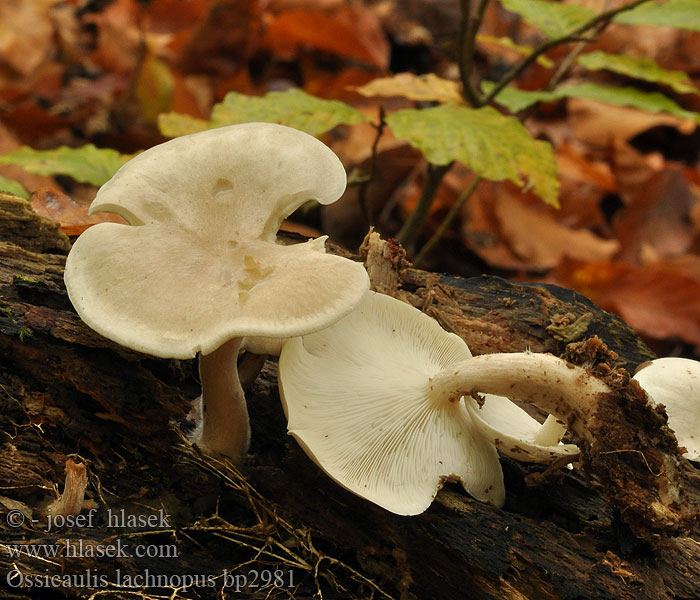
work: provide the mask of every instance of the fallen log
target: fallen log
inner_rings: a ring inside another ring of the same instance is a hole
[[[508,497],[502,510],[475,501],[449,483],[426,514],[399,518],[354,496],[332,483],[289,438],[277,391],[275,361],[270,359],[247,391],[254,437],[248,461],[239,470],[228,462],[203,455],[187,442],[189,404],[200,393],[195,362],[157,359],[124,349],[92,332],[73,312],[61,279],[66,241],[54,224],[40,220],[20,200],[2,196],[0,259],[0,591],[10,598],[52,597],[81,598],[209,598],[239,595],[257,598],[483,598],[544,599],[605,598],[690,599],[700,597],[700,533],[691,518],[676,537],[658,534],[643,540],[626,524],[624,511],[607,496],[609,482],[584,467],[546,472],[543,467],[502,460]],[[631,369],[652,354],[621,320],[604,312],[579,295],[561,288],[514,283],[490,277],[463,280],[410,269],[396,246],[379,243],[363,252],[375,287],[417,305],[464,338],[475,353],[530,350],[563,355],[569,344],[596,336],[620,357],[611,367]],[[82,480],[86,481],[82,513],[54,516],[48,508]],[[684,501],[689,508],[700,496],[700,476],[690,462],[682,461]],[[85,466],[87,477],[66,477],[67,462]],[[626,456],[633,478],[644,468],[639,456]]]

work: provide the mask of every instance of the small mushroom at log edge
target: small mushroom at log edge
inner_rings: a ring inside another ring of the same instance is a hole
[[[87,474],[85,465],[82,463],[75,463],[72,459],[67,459],[65,466],[65,470],[66,476],[63,490],[59,497],[49,504],[46,509],[46,514],[54,518],[59,516],[63,517],[74,516],[79,514],[83,508],[85,491],[87,486]]]
[[[425,511],[446,480],[458,480],[473,497],[500,506],[506,498],[494,435],[509,442],[502,448],[515,458],[549,460],[579,452],[575,446],[539,446],[532,441],[542,426],[506,398],[486,399],[497,407],[481,412],[476,401],[468,396],[469,390],[453,395],[434,385],[435,377],[442,373],[449,379],[454,366],[473,359],[463,339],[442,329],[436,321],[407,304],[372,291],[355,311],[325,330],[286,342],[279,360],[280,391],[290,431],[311,458],[341,486],[397,514],[410,515]]]
[[[69,296],[81,319],[103,336],[134,350],[165,358],[193,358],[199,351],[204,419],[194,440],[206,449],[240,460],[247,451],[250,436],[247,409],[235,366],[241,338],[248,336],[289,337],[323,329],[358,305],[370,284],[362,265],[325,253],[324,238],[286,247],[274,242],[281,221],[309,199],[331,204],[343,193],[346,181],[344,168],[332,151],[314,137],[282,125],[250,123],[219,128],[177,138],[147,150],[129,161],[99,191],[89,210],[119,213],[129,224],[102,223],[87,229],[74,244],[66,262],[65,281]]]

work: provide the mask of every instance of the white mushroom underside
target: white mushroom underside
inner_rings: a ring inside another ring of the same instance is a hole
[[[437,322],[408,305],[389,297],[370,292],[358,309],[328,329],[286,342],[280,357],[280,387],[290,432],[319,466],[345,488],[397,514],[417,514],[426,510],[446,479],[459,480],[468,492],[477,499],[501,505],[505,497],[502,473],[493,439],[469,414],[463,400],[450,402],[429,392],[430,378],[449,366],[472,357],[467,346],[458,336],[445,332]],[[508,415],[522,422],[523,416],[533,424],[526,427],[528,434],[536,432],[540,425],[517,406]],[[508,424],[500,423],[508,431]]]
[[[158,356],[182,358],[192,357],[198,350],[208,354],[231,337],[254,336],[287,337],[324,327],[350,310],[367,289],[367,277],[362,265],[319,251],[313,242],[294,246],[281,246],[256,240],[240,242],[234,251],[226,251],[225,244],[216,245],[159,225],[137,226],[103,224],[86,230],[76,242],[66,264],[66,283],[71,300],[84,321],[96,331],[125,346]]]

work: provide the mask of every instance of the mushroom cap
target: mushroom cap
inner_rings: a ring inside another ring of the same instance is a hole
[[[471,357],[468,347],[461,338],[442,329],[436,321],[408,304],[370,291],[359,307],[327,329],[288,341],[283,347],[279,362],[280,390],[289,430],[309,456],[333,479],[348,490],[397,514],[410,515],[421,513],[427,508],[446,480],[458,480],[473,497],[498,505],[504,504],[505,493],[501,469],[494,444],[477,431],[463,403],[438,400],[430,392],[430,378],[450,365]]]
[[[667,357],[640,364],[634,378],[647,393],[653,402],[664,405],[668,416],[668,425],[674,432],[680,446],[684,446],[687,451],[684,455],[688,460],[700,461],[700,362],[685,358]]]
[[[265,123],[250,123],[219,128],[177,138],[147,150],[129,161],[99,191],[89,211],[109,211],[121,215],[130,225],[107,223],[95,225],[83,233],[75,243],[66,261],[65,280],[69,296],[82,319],[99,333],[127,347],[161,357],[190,358],[199,351],[208,354],[230,338],[246,336],[289,337],[324,328],[359,304],[370,284],[362,264],[325,254],[324,237],[291,247],[274,244],[277,231],[282,220],[309,199],[330,204],[342,194],[346,181],[344,168],[333,152],[314,137],[285,126]]]

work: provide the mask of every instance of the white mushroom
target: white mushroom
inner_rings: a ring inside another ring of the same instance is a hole
[[[235,364],[243,336],[290,337],[324,328],[356,307],[370,285],[362,265],[325,253],[324,238],[290,246],[276,245],[276,234],[281,221],[310,198],[326,205],[338,199],[345,187],[345,170],[335,154],[318,140],[297,130],[275,124],[252,123],[215,129],[174,139],[148,150],[129,161],[99,191],[89,211],[116,212],[130,224],[103,223],[89,228],[75,243],[66,261],[65,280],[68,294],[80,317],[93,329],[121,345],[156,356],[186,359],[199,353],[204,406],[203,420],[195,441],[208,450],[240,459],[248,449],[249,431],[247,411]]]
[[[668,416],[668,424],[677,437],[679,445],[686,448],[685,458],[695,461],[700,461],[700,362],[686,358],[667,357],[640,364],[634,377],[655,403],[664,405]]]
[[[466,401],[466,406],[473,418],[476,425],[491,439],[502,453],[517,460],[533,462],[549,462],[567,456],[573,460],[577,458],[578,450],[576,446],[559,444],[566,431],[566,426],[554,416],[550,414],[542,425],[507,397],[490,394],[484,394],[482,404]]]
[[[436,321],[406,303],[371,291],[356,310],[323,331],[289,340],[283,348],[279,363],[280,390],[290,432],[314,461],[341,486],[397,514],[418,514],[426,509],[446,480],[458,480],[473,497],[500,506],[506,498],[496,445],[517,458],[543,460],[579,453],[575,446],[539,445],[533,441],[542,426],[506,398],[487,398],[482,409],[470,393],[481,391],[524,397],[520,389],[511,390],[506,382],[522,383],[523,376],[503,376],[504,384],[480,384],[490,371],[488,363],[474,369],[464,365],[481,365],[480,357],[473,357],[462,339],[443,330]],[[466,384],[459,371],[468,369],[475,382]],[[542,383],[524,391],[541,394]],[[580,375],[584,371],[574,368],[571,372]]]

